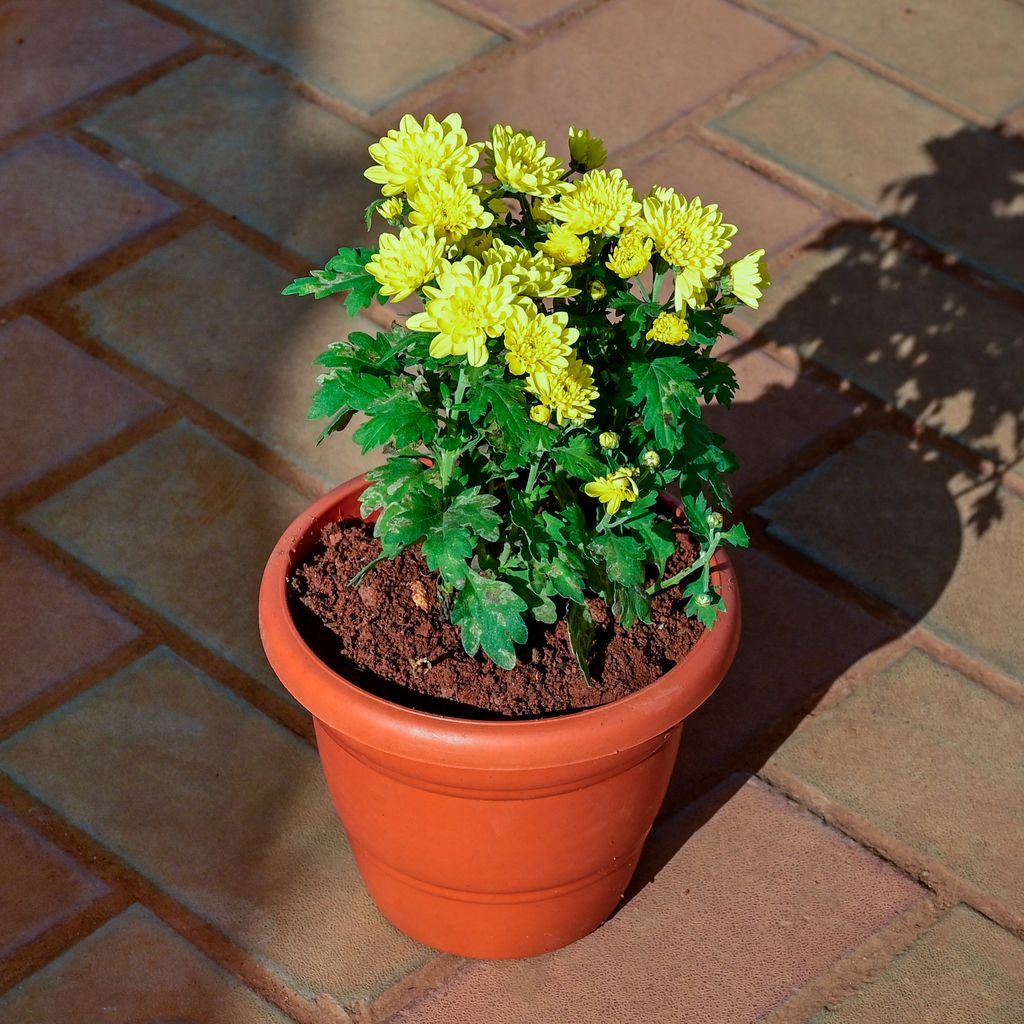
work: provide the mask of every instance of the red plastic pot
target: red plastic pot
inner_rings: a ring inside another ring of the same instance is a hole
[[[683,661],[651,685],[611,704],[558,717],[515,722],[462,720],[411,710],[374,696],[325,666],[300,637],[288,608],[286,581],[330,521],[358,517],[364,477],[342,485],[313,504],[289,526],[267,562],[259,598],[260,629],[267,656],[282,683],[313,716],[326,780],[365,883],[384,914],[406,934],[436,949],[475,958],[514,958],[540,954],[568,944],[597,928],[615,909],[631,877],[665,792],[676,760],[683,720],[718,686],[733,659],[740,632],[739,593],[730,563],[722,552],[715,556],[712,577],[730,609],[705,633]]]

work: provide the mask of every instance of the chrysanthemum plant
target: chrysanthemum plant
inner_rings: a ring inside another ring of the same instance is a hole
[[[502,668],[513,668],[530,620],[550,624],[565,616],[574,653],[586,678],[593,630],[587,597],[603,597],[624,629],[650,619],[651,596],[671,586],[684,585],[688,612],[710,628],[725,606],[710,581],[710,561],[720,544],[746,545],[743,525],[724,526],[730,495],[722,477],[736,466],[734,457],[702,420],[702,402],[730,403],[737,383],[732,370],[710,353],[737,299],[755,307],[768,280],[760,249],[731,264],[722,259],[735,230],[716,208],[659,186],[640,198],[619,170],[603,170],[605,147],[587,132],[570,129],[568,168],[531,134],[495,125],[487,142],[470,144],[458,114],[439,121],[428,115],[422,125],[409,116],[368,150],[374,163],[365,173],[383,192],[367,211],[367,227],[378,214],[391,226],[374,247],[347,248],[284,292],[323,297],[346,292],[348,313],[417,295],[424,308],[386,331],[353,333],[324,351],[310,419],[327,419],[320,440],[365,414],[353,438],[365,453],[382,447],[387,461],[369,474],[361,511],[375,520],[384,560],[418,544],[429,568],[437,573],[441,604],[459,628],[468,655],[482,651]],[[678,538],[659,496],[674,484],[700,555],[686,570],[665,575]]]

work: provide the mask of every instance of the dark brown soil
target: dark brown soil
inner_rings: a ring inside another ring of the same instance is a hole
[[[292,610],[301,635],[326,664],[355,682],[397,703],[456,717],[534,717],[586,708],[614,701],[654,681],[692,649],[704,627],[685,616],[681,588],[673,588],[654,597],[652,624],[637,623],[628,633],[613,620],[605,603],[597,598],[588,602],[597,628],[591,658],[592,684],[586,682],[572,653],[564,620],[552,625],[533,624],[528,642],[519,648],[520,663],[512,670],[499,669],[482,654],[470,658],[462,648],[460,633],[440,612],[436,582],[418,549],[409,549],[393,560],[380,562],[353,589],[347,582],[381,552],[369,525],[353,519],[328,526],[308,559],[298,566],[291,580]],[[693,560],[697,549],[684,533],[667,571],[675,573]]]

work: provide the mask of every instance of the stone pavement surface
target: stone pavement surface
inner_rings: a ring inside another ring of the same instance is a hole
[[[18,1024],[497,1022],[777,1024],[1020,1024],[1024,1018],[1024,459],[1024,4],[1011,0],[820,3],[804,0],[79,0],[0,0],[0,1022]],[[724,685],[689,721],[668,798],[624,907],[593,936],[552,955],[514,963],[465,962],[417,945],[386,923],[364,891],[320,777],[309,720],[273,679],[259,648],[254,603],[262,563],[281,529],[310,498],[371,464],[341,437],[318,449],[304,416],[316,351],[351,328],[341,305],[279,299],[280,287],[339,246],[363,240],[366,147],[407,111],[458,111],[474,131],[510,121],[561,142],[571,122],[592,129],[639,188],[657,181],[719,203],[740,229],[738,252],[765,245],[776,283],[759,311],[739,315],[726,353],[743,385],[735,406],[711,414],[741,456],[736,498],[754,544],[737,558],[746,609],[742,650]]]

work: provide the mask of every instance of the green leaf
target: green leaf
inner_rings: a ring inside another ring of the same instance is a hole
[[[717,359],[711,358],[702,358],[695,361],[701,376],[699,387],[701,393],[705,400],[709,402],[715,400],[725,407],[730,406],[735,392],[738,386],[737,378],[731,366]]]
[[[309,277],[296,279],[281,292],[285,295],[313,295],[315,299],[321,299],[333,294],[347,292],[346,309],[353,316],[370,305],[374,298],[380,297],[380,286],[374,277],[365,270],[365,265],[377,251],[370,248],[344,248],[326,264],[323,270],[311,269]]]
[[[341,409],[360,411],[366,411],[386,397],[389,393],[389,386],[385,379],[364,374],[330,374],[321,378],[319,387],[312,400],[309,412],[309,419],[313,420],[334,415]]]
[[[467,571],[465,584],[456,596],[452,610],[452,623],[461,627],[462,644],[467,654],[473,656],[481,649],[497,666],[512,670],[516,665],[515,643],[524,643],[529,633],[523,615],[528,606],[505,581],[485,578],[471,569]]]
[[[387,201],[388,197],[382,196],[375,199],[367,206],[364,215],[367,231],[371,231],[373,216],[377,209]]]
[[[494,496],[480,493],[479,488],[473,488],[458,494],[444,509],[439,502],[436,509],[423,510],[419,526],[425,539],[422,546],[423,553],[430,569],[440,572],[446,583],[453,586],[462,585],[467,571],[467,563],[473,554],[478,537],[491,541],[497,540],[502,518],[492,509],[499,501]],[[408,515],[412,519],[418,510],[414,509]]]
[[[365,408],[369,419],[353,433],[353,440],[361,446],[364,454],[387,443],[393,443],[398,448],[430,442],[435,437],[436,425],[433,417],[414,395],[406,391],[397,391]]]
[[[422,542],[422,551],[430,569],[439,572],[445,584],[449,586],[460,586],[464,581],[468,568],[467,564],[472,557],[475,546],[472,535],[467,530],[457,531],[436,530]]]
[[[629,367],[630,382],[634,390],[628,400],[642,404],[644,424],[653,435],[659,447],[672,451],[679,449],[684,441],[679,426],[683,411],[698,419],[701,414],[698,391],[692,382],[698,375],[681,356],[664,356],[648,360],[636,360]]]
[[[609,580],[628,587],[641,585],[645,580],[644,548],[635,538],[605,534],[593,541],[592,548],[599,556],[603,563]]]
[[[722,534],[722,541],[733,546],[744,548],[749,546],[749,538],[745,526],[741,523],[735,523],[729,530]]]
[[[663,574],[668,560],[677,548],[676,538],[671,523],[654,514],[650,514],[632,520],[627,524],[629,529],[635,533],[645,548],[648,556],[645,560],[654,562],[659,576]]]
[[[594,455],[595,449],[592,441],[586,435],[576,434],[568,439],[564,445],[552,447],[550,453],[555,462],[570,476],[579,480],[589,481],[608,473],[607,466]]]
[[[560,558],[556,557],[552,562],[536,568],[536,575],[545,583],[545,588],[577,605],[585,602],[585,593],[583,587],[583,582],[580,572],[568,563],[568,559],[564,555]]]
[[[589,657],[595,633],[595,625],[589,609],[585,603],[571,605],[568,610],[567,619],[568,634],[571,648],[586,682],[590,684],[592,680],[589,665]]]
[[[480,421],[488,410],[501,431],[507,448],[514,449],[533,448],[527,444],[538,425],[529,419],[522,383],[498,379],[484,379],[474,389],[473,394],[466,406],[470,419]]]
[[[638,619],[647,623],[651,622],[650,599],[645,590],[641,588],[621,586],[617,584],[614,588],[614,597],[612,611],[624,629],[630,630]]]

